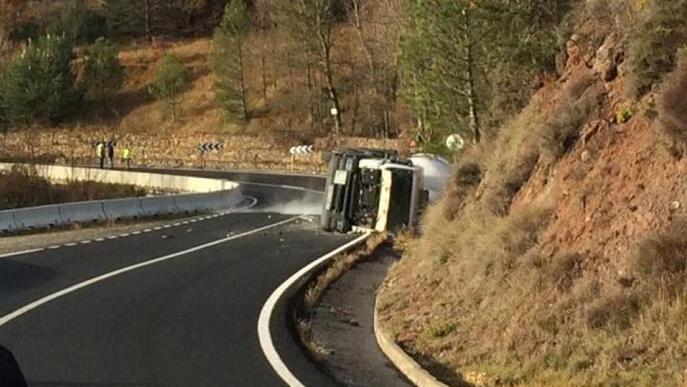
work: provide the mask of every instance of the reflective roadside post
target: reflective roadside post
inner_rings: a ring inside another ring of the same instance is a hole
[[[335,132],[338,136],[340,134],[340,130],[338,117],[337,117],[339,113],[337,108],[336,107],[332,107],[330,111],[330,112],[334,119],[335,125]]]

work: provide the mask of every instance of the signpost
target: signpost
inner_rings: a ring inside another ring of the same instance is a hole
[[[314,145],[301,145],[299,146],[294,146],[289,149],[289,153],[291,154],[291,170],[293,171],[296,156],[303,155],[311,154],[315,152],[314,147]]]

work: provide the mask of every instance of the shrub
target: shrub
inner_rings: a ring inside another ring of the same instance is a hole
[[[591,114],[598,105],[599,91],[589,83],[587,78],[571,83],[567,90],[566,99],[560,102],[550,118],[544,125],[541,132],[541,142],[540,146],[542,154],[548,155],[554,160],[558,159],[567,153],[574,145],[580,136],[582,127]]]
[[[67,6],[60,17],[55,19],[48,29],[52,33],[65,35],[71,39],[76,43],[94,43],[98,38],[106,36],[106,22],[104,17],[97,11],[88,7],[83,0],[72,0]]]
[[[162,60],[162,63],[156,71],[155,79],[149,89],[150,93],[162,103],[162,111],[164,116],[171,115],[172,120],[175,120],[177,115],[177,107],[182,93],[187,86],[188,82],[188,72],[186,68],[179,58],[173,54],[166,53]]]
[[[683,293],[687,279],[687,243],[687,219],[676,219],[665,233],[642,241],[639,245],[631,263],[633,270],[638,277],[642,286],[649,289],[662,289],[669,295],[675,297]]]
[[[121,87],[124,77],[124,70],[118,59],[118,53],[115,47],[103,38],[99,38],[89,50],[85,60],[84,77],[83,81],[89,98],[104,104],[106,99],[117,93]]]
[[[38,121],[49,122],[59,122],[69,117],[74,112],[82,93],[76,86],[75,78],[71,66],[73,55],[71,42],[67,37],[48,34],[40,37],[37,41],[30,41],[25,49],[15,56],[9,64],[2,80],[5,87],[3,102],[7,118],[13,124],[27,124]]]
[[[675,67],[677,51],[687,39],[687,26],[684,22],[687,18],[687,0],[648,0],[640,13],[634,28],[630,32],[628,45],[629,49],[628,62],[630,69],[630,88],[634,95],[639,97],[648,92],[654,84],[661,80],[663,76],[671,71]]]
[[[678,63],[677,69],[666,82],[662,89],[658,99],[659,120],[663,129],[670,138],[677,143],[683,144],[687,143],[687,106],[685,102],[687,99],[687,52],[683,52]]]

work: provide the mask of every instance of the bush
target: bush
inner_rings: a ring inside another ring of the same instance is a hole
[[[64,34],[76,43],[94,43],[98,38],[106,36],[106,19],[97,11],[88,7],[83,0],[72,0],[68,5],[61,16],[54,21],[48,30],[52,33],[59,34]]]
[[[175,120],[177,115],[177,106],[179,102],[181,94],[187,86],[188,82],[188,72],[186,68],[179,58],[173,54],[168,53],[162,58],[162,63],[157,70],[153,84],[149,88],[150,94],[159,100],[162,105],[162,111],[164,116],[171,115],[172,120]]]
[[[687,41],[687,24],[683,21],[687,20],[687,0],[647,0],[643,10],[639,14],[638,19],[630,33],[628,45],[629,49],[628,64],[631,70],[630,87],[635,96],[639,97],[650,91],[651,87],[659,81],[674,68],[678,49]]]
[[[658,98],[659,120],[663,129],[670,138],[677,143],[683,144],[687,143],[687,106],[684,101],[687,101],[687,52],[684,52],[680,57],[676,71],[673,74],[665,83]]]
[[[83,93],[77,87],[71,65],[73,57],[73,48],[69,39],[64,36],[48,35],[41,36],[37,41],[30,41],[24,51],[16,55],[9,64],[2,80],[5,87],[3,102],[7,118],[11,123],[16,125],[37,122],[48,122],[53,123],[62,121],[67,118],[74,112]]]
[[[593,87],[588,78],[583,78],[571,83],[566,91],[566,99],[560,102],[552,114],[551,118],[544,124],[541,134],[541,142],[540,146],[542,154],[546,154],[554,160],[558,159],[564,155],[573,147],[580,136],[582,127],[591,114],[598,105],[599,91]]]
[[[118,53],[115,47],[110,44],[105,38],[99,38],[89,50],[85,60],[84,77],[83,81],[89,98],[100,103],[105,103],[106,99],[117,93],[121,87],[124,77],[124,70],[118,59]]]
[[[687,282],[687,219],[676,219],[665,233],[645,240],[640,243],[636,253],[631,262],[634,274],[639,278],[641,286],[650,289],[650,293],[655,293],[657,289],[663,290],[668,296],[675,297],[681,295]]]

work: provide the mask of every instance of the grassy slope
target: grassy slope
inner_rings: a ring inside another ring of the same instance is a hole
[[[666,137],[650,112],[654,94],[638,102],[626,97],[626,75],[607,83],[581,63],[571,66],[563,78],[541,89],[526,109],[503,128],[499,137],[482,148],[467,149],[444,199],[425,215],[422,238],[409,242],[405,258],[393,268],[382,291],[379,307],[383,321],[403,347],[438,375],[456,386],[464,381],[481,385],[682,385],[687,361],[687,309],[684,286],[687,269],[684,212],[687,161],[670,155]],[[629,107],[636,113],[627,123],[615,122],[616,113]]]

